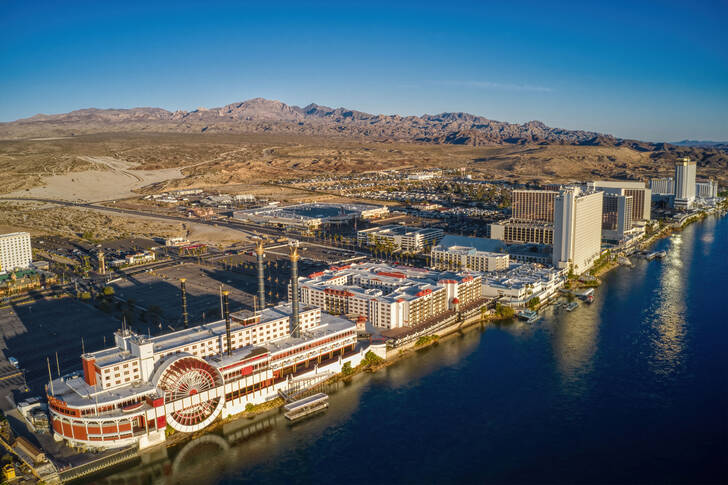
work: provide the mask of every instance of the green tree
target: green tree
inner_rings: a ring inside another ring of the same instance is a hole
[[[342,375],[347,376],[351,375],[354,372],[350,362],[346,362],[342,367],[342,372],[341,370]]]
[[[529,309],[534,310],[540,303],[540,298],[537,296],[535,296],[528,301],[527,305]]]
[[[513,317],[515,313],[513,309],[513,308],[510,307],[499,303],[496,306],[496,313],[502,318],[509,318]]]
[[[85,291],[80,294],[80,299],[83,300],[89,300],[91,299],[91,295],[90,292],[86,291]]]
[[[373,352],[372,351],[368,351],[365,355],[364,357],[364,361],[369,365],[375,365],[379,364],[384,361],[384,360]]]
[[[106,296],[110,296],[114,295],[114,291],[113,287],[109,286],[105,286],[103,289],[103,295]]]

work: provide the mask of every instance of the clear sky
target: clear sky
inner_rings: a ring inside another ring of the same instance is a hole
[[[311,102],[377,113],[421,114],[448,111],[466,111],[500,121],[523,122],[536,119],[556,127],[591,130],[650,141],[677,141],[685,138],[728,141],[728,3],[724,1],[619,1],[579,2],[521,1],[357,2],[348,0],[332,2],[173,2],[0,0],[0,121],[8,121],[41,113],[59,113],[86,107],[109,108],[152,106],[175,110],[218,106],[259,96],[302,106]]]

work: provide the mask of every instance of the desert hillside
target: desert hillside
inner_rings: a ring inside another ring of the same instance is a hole
[[[375,115],[344,108],[332,108],[311,104],[303,108],[258,98],[217,108],[170,112],[161,108],[85,109],[57,115],[41,115],[0,125],[0,193],[16,193],[51,183],[77,187],[80,194],[86,186],[93,185],[95,199],[110,190],[109,198],[172,187],[218,185],[329,173],[346,174],[406,167],[466,167],[481,177],[525,181],[564,181],[603,178],[644,178],[670,174],[675,159],[687,156],[697,161],[699,177],[714,177],[728,184],[728,151],[721,145],[660,144],[626,140],[594,132],[553,128],[537,121],[519,124],[501,122],[466,113],[445,113],[419,116]]]

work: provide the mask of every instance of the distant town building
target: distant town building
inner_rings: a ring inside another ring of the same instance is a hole
[[[198,195],[203,193],[203,189],[180,189],[178,190],[170,191],[169,194],[178,196],[191,195]]]
[[[210,195],[201,200],[200,199],[200,203],[207,206],[225,206],[229,205],[233,203],[233,197],[228,194],[222,194],[220,195]]]
[[[112,266],[118,267],[128,265],[134,265],[147,263],[155,261],[156,257],[155,253],[151,251],[145,251],[125,256],[125,259],[115,260],[111,262]]]
[[[603,192],[593,192],[583,193],[577,188],[566,188],[561,190],[555,201],[553,256],[553,265],[557,268],[572,268],[575,273],[580,274],[586,271],[599,256],[601,251],[601,232],[602,224]]]
[[[510,219],[490,224],[490,237],[511,244],[525,244],[529,243],[540,244],[552,244],[553,238],[554,202],[559,192],[550,190],[512,190],[512,215]]]
[[[604,192],[603,203],[602,228],[602,235],[603,239],[620,241],[624,239],[626,233],[632,229],[633,197],[625,194],[623,189],[621,193],[616,193]]]
[[[667,178],[659,178],[651,179],[650,184],[650,188],[653,194],[666,196],[670,195],[674,195],[674,179],[671,177]]]
[[[212,208],[193,207],[188,213],[187,215],[189,218],[196,217],[203,218],[210,217],[214,216],[215,212]]]
[[[620,194],[623,189],[623,195],[633,196],[632,220],[636,221],[649,221],[651,218],[651,198],[652,193],[650,189],[645,187],[644,182],[632,181],[595,181],[587,184],[587,189]]]
[[[164,243],[165,241],[165,246],[171,247],[175,247],[187,245],[189,244],[189,240],[187,238],[181,237],[173,237],[169,238],[165,238]]]
[[[407,177],[408,180],[412,180],[421,181],[430,180],[440,176],[442,171],[433,171],[431,172],[425,172],[409,174]]]
[[[552,223],[532,222],[519,221],[510,219],[490,224],[490,238],[500,240],[510,244],[514,243],[519,244],[527,243],[546,244],[553,244],[553,227]]]
[[[510,263],[510,258],[508,254],[494,251],[495,246],[492,239],[458,236],[445,236],[438,245],[431,249],[431,267],[440,270],[466,270],[482,272],[499,271],[507,269]]]
[[[414,326],[453,310],[456,305],[465,306],[481,299],[481,278],[479,274],[431,271],[417,268],[393,267],[388,265],[369,263],[359,263],[311,274],[306,278],[299,278],[299,297],[301,302],[319,307],[332,314],[344,314],[352,316],[364,316],[373,326],[387,329]],[[289,300],[291,295],[291,289],[289,284]]]
[[[18,269],[24,269],[29,267],[32,261],[32,252],[30,234],[26,232],[17,232],[15,233],[9,233],[0,235],[0,271],[5,271],[9,272]]]
[[[365,219],[380,217],[389,213],[389,209],[385,206],[365,204],[317,203],[309,203],[277,208],[273,204],[267,207],[237,211],[233,212],[233,218],[276,227],[294,228],[305,230],[315,230],[323,224],[335,224],[348,222],[358,218]]]
[[[256,201],[256,197],[254,195],[250,194],[236,194],[234,197],[235,201],[239,203],[251,203]]]
[[[541,222],[552,223],[554,216],[554,201],[559,192],[544,190],[512,190],[512,219],[516,221]]]
[[[675,192],[674,209],[686,210],[691,208],[695,199],[696,181],[696,163],[687,158],[684,158],[675,163]]]
[[[704,199],[708,199],[717,198],[718,194],[718,184],[714,180],[710,180],[706,182],[696,182],[695,192],[696,198]]]
[[[423,250],[427,246],[433,246],[441,240],[444,234],[443,230],[436,228],[425,228],[394,225],[383,226],[357,231],[357,240],[360,245],[364,245],[375,246],[379,245],[390,246],[394,249],[412,252],[418,252]]]

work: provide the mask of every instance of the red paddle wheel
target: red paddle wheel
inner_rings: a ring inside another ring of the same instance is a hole
[[[184,356],[170,363],[164,370],[157,384],[158,389],[163,393],[165,403],[173,403],[180,402],[185,406],[181,408],[175,406],[175,410],[167,415],[167,423],[178,431],[191,432],[199,430],[205,427],[217,417],[225,403],[222,396],[210,396],[216,392],[210,392],[223,385],[223,377],[217,369],[202,359],[190,356]],[[186,403],[185,398],[192,398]]]

